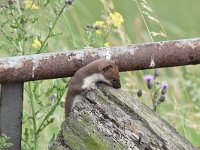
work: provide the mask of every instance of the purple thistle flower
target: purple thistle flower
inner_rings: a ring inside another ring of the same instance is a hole
[[[153,82],[152,82],[154,78],[152,75],[146,75],[144,78],[144,79],[147,83],[147,86],[150,90],[152,88],[153,84]]]
[[[161,89],[161,93],[162,95],[166,94],[168,86],[167,82],[162,82]]]
[[[144,75],[144,80],[147,82],[149,82],[153,80],[155,78],[151,75],[146,75],[145,77]]]

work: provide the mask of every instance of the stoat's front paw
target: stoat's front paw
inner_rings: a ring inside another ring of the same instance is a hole
[[[87,91],[96,90],[97,90],[97,88],[95,84],[93,84],[89,85],[86,89]]]

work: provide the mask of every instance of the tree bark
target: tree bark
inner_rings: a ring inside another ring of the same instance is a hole
[[[57,139],[51,143],[50,150],[120,150],[187,150],[193,150],[195,149],[192,145],[186,138],[182,136],[169,124],[158,115],[154,113],[151,109],[134,98],[127,93],[122,90],[117,90],[105,85],[98,85],[98,90],[83,93],[82,96],[76,98],[80,101],[77,103],[67,119],[62,123],[61,130],[57,137]]]

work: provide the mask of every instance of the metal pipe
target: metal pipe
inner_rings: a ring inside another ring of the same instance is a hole
[[[119,71],[124,71],[139,70],[155,68],[180,66],[189,65],[200,64],[200,38],[196,39],[191,39],[171,41],[167,41],[151,43],[138,44],[132,45],[111,47],[97,48],[84,49],[76,51],[68,51],[53,53],[40,54],[19,56],[14,57],[0,58],[0,83],[11,82],[20,82],[36,80],[48,79],[72,76],[78,69],[94,60],[101,58],[105,58],[115,60],[119,67]]]

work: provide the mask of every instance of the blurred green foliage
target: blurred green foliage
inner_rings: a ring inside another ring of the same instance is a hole
[[[6,12],[0,14],[1,23],[0,42],[0,53],[1,57],[8,56],[30,54],[44,52],[52,52],[66,50],[71,50],[80,49],[88,47],[102,47],[107,41],[112,46],[155,41],[179,39],[192,38],[198,37],[200,33],[200,21],[199,17],[200,11],[199,6],[200,0],[168,0],[164,1],[158,0],[102,0],[75,0],[72,6],[66,8],[58,18],[59,12],[64,5],[64,1],[56,0],[35,0],[34,4],[40,9],[24,9],[26,4],[24,0],[20,0],[19,3],[22,8],[22,15],[18,15],[18,9],[12,9],[17,19],[25,18],[26,22],[22,27],[26,32],[21,31],[16,25],[14,18],[8,15],[10,11],[8,7]],[[23,138],[23,145],[24,149],[47,149],[48,143],[54,135],[58,133],[61,123],[64,119],[64,114],[61,101],[64,101],[65,83],[62,79],[55,79],[57,80],[40,81],[28,83],[25,86],[24,115]],[[169,85],[166,101],[159,106],[158,113],[166,120],[175,127],[178,131],[195,145],[200,145],[200,86],[199,71],[200,67],[198,66],[191,66],[160,69],[160,81],[167,81]],[[136,97],[138,89],[143,90],[143,96],[138,99],[152,107],[151,99],[148,88],[143,80],[144,75],[152,74],[154,70],[145,70],[125,73],[121,73],[121,79],[123,83],[123,89],[128,91]],[[121,27],[112,28],[107,37],[98,36],[91,32],[89,37],[85,30],[86,26],[100,20],[106,21],[110,13],[115,11],[120,13],[124,17],[124,22]],[[32,44],[36,38],[39,42],[43,42],[48,38],[42,50],[32,47]],[[9,41],[9,39],[22,46],[21,51],[16,49]],[[162,32],[166,36],[153,36],[150,32],[158,33]],[[52,36],[48,36],[52,26],[56,19],[58,19],[51,33]],[[8,4],[4,1],[0,1],[1,6]],[[42,126],[40,133],[34,134]],[[150,9],[144,9],[144,4]],[[6,35],[1,32],[4,28]],[[52,113],[49,111],[56,106]],[[93,41],[88,43],[88,38]],[[34,141],[38,145],[34,147]],[[1,7],[1,13],[4,8]],[[148,13],[150,17],[144,14]],[[4,27],[1,26],[5,23]],[[48,118],[45,117],[49,114]]]
[[[9,142],[9,137],[8,137],[5,135],[1,135],[0,138],[0,149],[10,148],[8,147],[12,146],[12,143]]]

